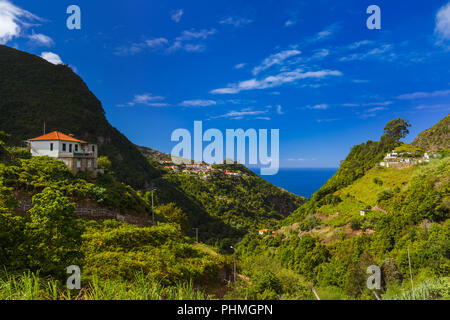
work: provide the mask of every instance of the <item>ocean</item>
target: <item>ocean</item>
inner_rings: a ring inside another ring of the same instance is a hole
[[[310,198],[312,194],[318,190],[323,184],[337,172],[338,168],[283,168],[285,169],[280,169],[277,175],[270,176],[266,175],[261,177],[269,182],[290,192],[305,197]],[[260,175],[259,169],[253,169],[251,170]]]

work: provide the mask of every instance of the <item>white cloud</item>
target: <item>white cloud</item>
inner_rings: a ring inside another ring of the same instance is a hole
[[[253,74],[256,75],[262,71],[266,70],[274,65],[282,65],[286,60],[290,58],[301,54],[301,51],[300,51],[294,49],[290,50],[285,50],[275,54],[273,54],[268,57],[258,66],[253,69]]]
[[[364,40],[356,42],[355,42],[349,45],[348,45],[346,49],[347,49],[353,50],[359,48],[363,46],[371,45],[375,42],[368,40]]]
[[[32,43],[36,44],[37,45],[50,47],[54,45],[54,43],[53,39],[43,34],[34,34],[34,33],[28,37]]]
[[[236,69],[241,69],[245,67],[246,65],[246,63],[240,63],[236,65],[233,67]]]
[[[327,104],[319,104],[317,105],[316,105],[309,107],[310,109],[319,110],[325,110],[329,108],[329,105]]]
[[[319,32],[313,37],[306,41],[312,43],[313,43],[326,40],[330,38],[337,32],[339,28],[339,24],[336,23],[327,27],[323,30]]]
[[[450,2],[449,2],[441,8],[438,12],[436,16],[436,21],[435,32],[439,38],[443,39],[444,40],[450,40]]]
[[[179,104],[180,106],[189,107],[201,107],[212,106],[217,104],[217,102],[212,100],[185,100]]]
[[[155,96],[151,94],[146,93],[146,94],[135,95],[134,102],[144,104],[149,102],[152,101],[164,100],[165,98],[161,96]]]
[[[321,50],[316,50],[313,56],[313,58],[318,59],[324,58],[324,57],[328,56],[330,52],[329,51],[328,49],[319,49]]]
[[[14,5],[8,0],[0,0],[0,44],[5,44],[11,40],[16,37],[22,36],[23,30],[32,25],[31,22],[36,21],[42,21],[42,19],[35,15]]]
[[[116,106],[122,107],[140,105],[145,105],[155,107],[165,107],[170,105],[161,101],[165,99],[165,97],[159,96],[155,96],[150,93],[145,93],[143,94],[139,94],[135,95],[132,101],[125,104],[120,104]]]
[[[179,23],[184,13],[184,10],[183,9],[179,9],[177,10],[172,12],[171,14],[171,18],[174,22]]]
[[[155,38],[138,43],[134,43],[127,47],[122,47],[116,48],[115,53],[114,51],[115,54],[120,56],[133,55],[137,54],[141,52],[146,48],[156,50],[164,48],[169,42],[167,39],[161,37],[159,38]]]
[[[333,118],[331,119],[321,119],[315,120],[319,123],[326,123],[338,121],[340,119]],[[314,160],[316,159],[312,159],[310,160]]]
[[[367,112],[371,113],[379,111],[387,110],[387,108],[385,107],[376,107],[366,110]]]
[[[381,46],[376,48],[369,49],[368,51],[364,52],[354,53],[340,58],[339,61],[343,62],[352,61],[359,61],[364,60],[368,58],[375,58],[382,59],[391,60],[396,57],[394,53],[392,53],[393,47],[391,44],[385,44]]]
[[[168,44],[168,40],[164,38],[160,37],[161,38],[155,38],[150,40],[146,40],[145,42],[148,47],[151,48],[155,48],[163,46],[167,44]]]
[[[287,20],[284,25],[286,27],[295,26],[293,25],[297,24],[297,21],[295,20]]]
[[[59,55],[56,54],[52,52],[42,52],[41,55],[41,57],[51,63],[56,65],[61,64],[63,64],[63,62],[59,56]]]
[[[244,109],[240,111],[231,111],[223,115],[215,117],[213,118],[231,118],[237,120],[243,119],[244,117],[249,116],[259,116],[260,119],[262,117],[258,115],[268,114],[267,113],[269,112],[266,110],[258,110]]]
[[[414,108],[418,110],[429,109],[445,109],[450,110],[450,104],[438,104],[434,105],[420,105],[416,107]]]
[[[179,41],[186,41],[194,39],[206,39],[211,35],[215,34],[218,31],[214,29],[205,29],[198,31],[194,30],[196,29],[193,29],[189,30],[184,30],[181,35],[174,40]]]
[[[411,100],[428,98],[441,97],[450,95],[450,90],[439,90],[441,91],[427,92],[418,92],[400,95],[400,96],[396,97],[401,100]]]
[[[242,91],[261,89],[271,88],[280,86],[286,84],[295,82],[299,80],[306,79],[322,79],[326,77],[333,76],[342,76],[342,72],[335,70],[331,70],[309,71],[305,72],[301,69],[297,69],[293,71],[283,72],[273,76],[269,76],[263,79],[259,80],[254,78],[249,80],[243,81],[236,83],[229,84],[226,88],[221,88],[210,91],[214,94],[236,94]]]
[[[231,17],[231,16],[221,20],[219,23],[221,24],[225,24],[232,25],[236,27],[238,27],[249,24],[253,22],[253,20],[240,17]]]
[[[192,40],[204,40],[217,32],[215,29],[208,29],[198,30],[192,29],[183,31],[180,36],[171,41],[163,37],[155,38],[132,44],[126,47],[117,47],[114,54],[121,56],[135,55],[141,52],[145,49],[151,49],[155,51],[166,49],[167,54],[178,50],[184,50],[188,52],[201,52],[205,50],[205,45],[196,43],[185,43]]]
[[[190,52],[199,52],[204,51],[206,47],[201,44],[193,44],[191,43],[185,44],[185,42],[193,40],[206,40],[210,36],[216,33],[218,31],[215,29],[203,29],[198,31],[194,29],[189,30],[184,30],[180,36],[176,37],[172,45],[167,50],[168,53],[173,52],[181,49]]]
[[[206,48],[206,46],[201,44],[187,44],[183,47],[185,51],[190,52],[201,52],[205,50]]]

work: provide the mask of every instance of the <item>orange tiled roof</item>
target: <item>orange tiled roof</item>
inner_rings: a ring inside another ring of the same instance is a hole
[[[27,140],[30,141],[53,141],[51,140],[65,141],[83,143],[87,143],[84,141],[80,140],[73,137],[57,131],[55,131],[50,133],[31,139]]]

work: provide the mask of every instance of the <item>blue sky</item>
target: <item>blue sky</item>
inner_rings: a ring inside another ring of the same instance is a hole
[[[336,167],[353,146],[369,139],[378,140],[387,121],[397,117],[408,118],[413,125],[409,141],[448,114],[450,107],[450,2],[446,0],[414,1],[393,0],[349,1],[320,0],[312,1],[147,1],[108,1],[0,0],[0,43],[44,57],[56,63],[60,61],[71,66],[83,79],[102,103],[109,121],[135,143],[169,153],[175,144],[170,141],[171,133],[178,128],[193,129],[193,120],[202,120],[204,129],[280,129],[280,161],[282,167]],[[71,4],[79,5],[82,14],[81,30],[70,30],[66,28],[67,8]],[[368,30],[366,8],[373,3],[381,7],[381,30]]]

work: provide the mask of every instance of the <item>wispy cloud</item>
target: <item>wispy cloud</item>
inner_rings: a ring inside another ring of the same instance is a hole
[[[120,104],[116,106],[120,107],[124,107],[128,106],[129,107],[137,105],[143,105],[155,107],[165,107],[170,105],[162,101],[166,98],[162,96],[156,96],[150,93],[145,93],[143,94],[138,94],[134,96],[133,100],[125,104]]]
[[[193,29],[189,30],[184,30],[181,35],[174,40],[179,41],[186,41],[194,39],[206,39],[211,35],[215,34],[218,31],[215,29],[206,29],[198,30]]]
[[[217,104],[217,102],[213,100],[202,100],[198,99],[200,100],[186,100],[184,101],[179,104],[180,106],[189,107],[201,107],[212,106]]]
[[[248,80],[230,84],[225,88],[220,88],[212,90],[211,93],[216,94],[236,94],[242,91],[257,90],[278,87],[285,84],[293,83],[299,80],[306,79],[321,79],[332,76],[342,76],[342,72],[335,70],[305,71],[302,69],[296,69],[296,70],[284,72],[271,76],[268,76],[264,78],[259,80],[255,78]]]
[[[293,26],[297,24],[297,20],[291,19],[290,19],[286,21],[284,25],[286,27],[288,27]]]
[[[245,67],[246,65],[246,63],[240,63],[236,65],[233,67],[236,69],[241,69]]]
[[[245,118],[246,117],[252,116],[255,118],[261,118],[259,119],[262,120],[268,120],[266,119],[261,119],[262,118],[269,118],[267,117],[262,117],[261,115],[267,114],[269,110],[254,110],[247,108],[240,111],[231,111],[219,116],[211,117],[214,118],[230,118],[236,120],[240,120]]]
[[[209,36],[213,35],[218,31],[215,29],[206,29],[198,30],[192,29],[190,30],[184,30],[180,36],[176,37],[173,43],[167,50],[167,52],[173,52],[181,49],[190,52],[199,52],[204,51],[206,47],[202,44],[198,44],[186,43],[186,42],[194,40],[206,40]]]
[[[436,20],[435,33],[440,40],[450,40],[450,2],[449,2],[441,8],[438,12],[436,16]]]
[[[275,65],[281,65],[288,59],[292,57],[297,56],[301,54],[301,51],[294,49],[290,50],[285,50],[271,55],[264,59],[262,63],[258,66],[253,69],[253,75],[256,75],[261,72]]]
[[[233,26],[238,27],[249,24],[253,22],[253,20],[245,18],[233,16],[230,16],[223,19],[218,23],[222,24],[233,25]]]
[[[50,47],[54,45],[54,42],[52,38],[43,34],[36,34],[34,33],[31,35],[27,37],[29,38],[31,43],[35,45]]]
[[[340,25],[338,22],[327,27],[312,37],[306,40],[307,43],[314,43],[326,40],[330,38],[334,35],[335,35],[338,30],[340,29]]]
[[[416,107],[414,108],[418,110],[429,109],[443,109],[450,110],[450,104],[436,104],[432,105],[420,105]]]
[[[394,59],[396,57],[395,53],[391,52],[393,51],[393,46],[390,44],[384,44],[379,47],[373,48],[371,48],[364,52],[353,53],[346,56],[340,58],[339,61],[343,62],[354,61],[359,61],[371,58],[390,60]]]
[[[56,65],[61,64],[63,64],[63,62],[59,55],[56,54],[52,52],[42,52],[41,55],[41,57],[51,63]]]
[[[180,22],[181,19],[184,13],[184,10],[182,9],[178,9],[176,10],[171,12],[171,20],[172,20],[177,23]]]
[[[330,107],[329,106],[328,104],[319,104],[312,106],[308,106],[307,108],[315,110],[326,110]]]
[[[450,90],[438,90],[440,91],[426,92],[417,92],[406,94],[401,95],[397,97],[398,99],[403,100],[411,100],[420,99],[431,98],[449,96],[450,94]]]
[[[373,107],[375,108],[371,108],[366,111],[369,113],[371,113],[379,111],[387,110],[387,108],[385,107]]]
[[[338,121],[340,120],[336,118],[332,118],[330,119],[321,119],[315,120],[319,123],[328,123]]]
[[[19,37],[24,35],[24,30],[34,25],[38,21],[43,21],[43,19],[27,11],[16,6],[7,0],[0,0],[0,44],[5,44],[14,38]]]
[[[137,43],[134,43],[129,46],[116,48],[115,52],[113,52],[117,55],[122,56],[135,55],[142,52],[142,51],[146,49],[155,50],[159,50],[164,48],[168,45],[169,41],[165,38],[160,37],[158,38],[154,38]]]
[[[393,104],[393,102],[391,101],[383,101],[379,102],[375,102],[357,103],[345,103],[340,106],[347,107],[368,107],[372,106],[377,107],[383,107],[388,106]]]
[[[216,33],[217,29],[205,29],[199,30],[192,29],[188,30],[185,30],[177,37],[171,41],[163,37],[159,37],[145,40],[140,42],[134,43],[128,46],[117,47],[114,54],[121,56],[131,56],[142,52],[147,49],[148,50],[170,53],[180,50],[183,50],[189,52],[201,52],[205,50],[206,46],[198,41],[205,40],[210,36]]]

